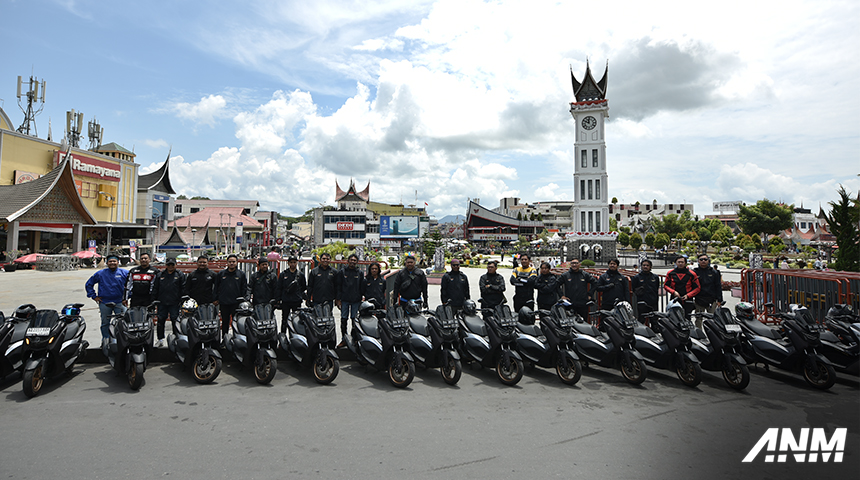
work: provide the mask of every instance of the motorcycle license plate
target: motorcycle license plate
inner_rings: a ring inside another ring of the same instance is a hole
[[[739,325],[733,324],[727,324],[725,327],[727,332],[741,332],[741,328]]]
[[[37,327],[33,328],[28,328],[25,335],[32,336],[46,336],[50,334],[50,328],[46,327]]]

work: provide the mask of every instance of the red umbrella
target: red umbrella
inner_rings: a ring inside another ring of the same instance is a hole
[[[94,252],[88,250],[86,251],[79,251],[72,254],[72,256],[74,256],[82,259],[93,258],[99,258],[102,256]]]
[[[19,263],[36,263],[41,255],[42,254],[32,253],[34,254],[29,254],[18,258],[14,260],[14,262]]]

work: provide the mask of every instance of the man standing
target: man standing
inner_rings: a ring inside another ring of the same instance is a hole
[[[294,255],[287,259],[288,267],[278,276],[277,287],[277,293],[276,297],[280,300],[280,304],[282,313],[281,328],[281,333],[286,333],[287,329],[287,323],[291,312],[299,308],[306,295],[307,285],[304,275],[297,268],[298,260]]]
[[[267,257],[259,257],[257,264],[258,264],[257,271],[252,274],[248,281],[247,289],[245,297],[251,300],[254,305],[269,303],[272,299],[276,298],[277,278],[275,274],[269,271],[269,265]]]
[[[581,264],[577,258],[570,261],[570,267],[568,271],[561,275],[559,281],[562,292],[562,299],[566,300],[570,302],[575,313],[577,314],[585,321],[589,321],[589,307],[587,304],[593,297],[593,293],[588,289],[594,287],[596,283],[596,279],[589,273],[580,269]]]
[[[552,306],[556,304],[559,297],[558,293],[559,287],[557,276],[551,272],[551,265],[547,262],[543,262],[540,266],[539,274],[535,282],[535,288],[537,291],[537,301],[538,309],[546,310],[550,310]]]
[[[197,269],[188,275],[185,282],[184,293],[192,298],[199,304],[217,304],[215,293],[215,287],[216,277],[215,273],[208,269],[208,257],[201,255],[197,260]]]
[[[697,259],[699,265],[693,270],[699,281],[700,289],[699,293],[695,296],[695,311],[713,313],[723,301],[722,284],[721,275],[720,271],[711,266],[709,258],[707,254],[700,254]],[[702,318],[697,315],[696,322],[697,328],[702,328]]]
[[[534,301],[535,282],[538,275],[536,270],[530,263],[530,256],[524,253],[519,256],[520,266],[514,269],[509,281],[515,288],[515,293],[513,298],[514,306],[514,311],[518,312],[524,306],[530,301]]]
[[[151,304],[154,299],[153,292],[155,278],[158,272],[150,266],[150,256],[146,253],[140,254],[140,262],[139,266],[133,268],[128,271],[128,275],[125,294],[123,303],[126,307],[130,306],[147,306]]]
[[[460,271],[460,260],[452,257],[451,264],[451,270],[442,277],[441,284],[441,303],[451,305],[454,314],[461,310],[466,300],[470,299],[470,295],[468,279],[464,273]]]
[[[618,272],[619,263],[618,259],[614,258],[608,262],[608,270],[598,278],[596,290],[602,293],[601,299],[601,310],[611,310],[617,301],[629,301],[629,297],[628,282],[627,278]]]
[[[355,254],[349,254],[347,261],[347,266],[338,271],[335,282],[337,290],[336,303],[341,312],[341,320],[342,346],[346,346],[345,341],[348,319],[353,319],[358,317],[358,312],[362,299],[363,294],[362,289],[364,281],[364,276],[362,271],[357,267],[358,263],[358,256]]]
[[[328,253],[324,253],[319,256],[320,265],[311,270],[308,277],[307,284],[307,289],[308,297],[307,302],[309,306],[314,306],[323,304],[327,304],[331,308],[336,295],[336,273],[330,266],[331,257]]]
[[[381,274],[381,267],[379,263],[374,261],[368,267],[368,272],[365,276],[362,288],[362,292],[365,300],[372,300],[376,301],[380,308],[384,308],[386,304],[385,300],[386,286],[386,280]]]
[[[222,334],[226,335],[229,331],[232,322],[232,318],[236,311],[240,302],[239,298],[244,297],[247,292],[247,278],[244,272],[238,269],[238,257],[232,254],[227,257],[227,268],[219,272],[216,276],[215,285],[216,297],[220,310]]]
[[[157,329],[157,347],[163,346],[165,335],[165,324],[169,315],[171,322],[177,322],[179,315],[179,309],[181,297],[185,287],[186,276],[183,272],[176,270],[176,260],[173,258],[168,258],[166,262],[166,268],[158,273],[154,282],[153,293],[153,298],[159,302],[157,316],[158,320]]]
[[[422,300],[426,306],[428,298],[428,284],[424,272],[416,267],[416,261],[414,256],[410,255],[405,258],[405,267],[396,275],[394,285],[394,297],[400,302],[404,304],[410,300]]]
[[[650,313],[658,310],[660,278],[651,272],[652,266],[652,262],[645,258],[641,263],[641,271],[632,278],[632,287],[639,303],[638,308],[639,314]]]
[[[676,268],[667,273],[665,285],[665,289],[672,297],[677,299],[683,306],[686,314],[688,317],[692,310],[692,302],[687,302],[699,293],[700,289],[700,285],[696,274],[687,268],[687,258],[682,256],[676,259]]]
[[[505,288],[505,283],[503,277],[497,273],[497,261],[491,259],[487,265],[487,273],[481,276],[479,280],[479,286],[481,294],[482,308],[493,308],[507,301],[504,294]]]
[[[115,314],[120,315],[125,313],[126,309],[122,303],[124,298],[126,284],[128,276],[128,271],[119,268],[119,257],[111,254],[106,259],[107,267],[94,273],[85,284],[87,297],[92,299],[98,304],[101,318],[101,331],[103,342],[109,339],[109,331],[110,315]],[[105,303],[115,303],[113,308],[108,307]],[[95,284],[98,284],[98,295],[95,291]]]

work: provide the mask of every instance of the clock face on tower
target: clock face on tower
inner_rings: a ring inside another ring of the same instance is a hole
[[[587,116],[582,120],[581,124],[584,129],[589,130],[596,128],[597,122],[594,116]]]

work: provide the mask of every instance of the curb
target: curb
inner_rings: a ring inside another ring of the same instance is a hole
[[[108,360],[100,348],[88,348],[85,353],[77,361],[78,364],[107,364]],[[178,361],[175,355],[167,348],[153,348],[152,353],[149,359],[149,364],[162,363],[173,363]],[[347,348],[340,348],[335,351],[341,361],[355,361],[355,355]],[[278,356],[278,361],[289,361],[294,360],[285,352],[279,348],[275,350]],[[231,362],[235,360],[229,352],[224,349],[219,349],[224,360]]]

